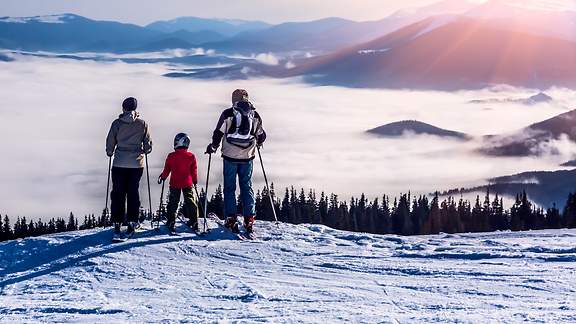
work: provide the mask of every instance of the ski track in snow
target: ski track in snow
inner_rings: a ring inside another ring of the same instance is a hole
[[[260,239],[256,241],[239,241],[226,231],[216,229],[201,239],[180,226],[178,236],[170,236],[164,231],[145,230],[126,243],[110,244],[111,230],[90,230],[0,243],[0,322],[314,322],[323,323],[346,322],[394,323],[433,322],[576,322],[576,230],[463,234],[408,237],[388,236],[344,232],[317,225],[280,225],[280,230],[270,223],[260,221],[256,227]]]

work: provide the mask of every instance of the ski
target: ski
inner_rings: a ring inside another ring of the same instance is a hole
[[[196,229],[190,226],[186,220],[180,215],[178,215],[178,218],[182,224],[186,227],[192,232],[198,236],[204,236],[208,234],[210,230],[209,227],[205,232],[198,229]]]
[[[220,219],[217,215],[213,213],[209,213],[207,217],[215,222],[221,227],[225,229],[227,231],[232,234],[237,238],[242,241],[252,240],[254,236],[249,235],[251,234],[246,233],[242,233],[242,231],[241,231],[237,233],[226,227],[224,221]]]
[[[118,234],[113,234],[112,242],[115,243],[120,243],[125,242],[134,237],[135,234],[141,230],[141,223],[137,223],[134,229],[131,233],[127,233],[127,231],[121,231],[121,233],[117,235]]]
[[[126,238],[122,234],[118,235],[114,234],[112,240],[113,243],[119,243],[126,242]]]

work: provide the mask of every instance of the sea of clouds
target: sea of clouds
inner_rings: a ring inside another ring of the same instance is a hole
[[[547,93],[556,99],[555,103],[530,106],[515,104],[467,104],[469,100],[491,98],[522,98],[535,94],[531,90],[504,88],[454,93],[423,91],[376,90],[310,86],[295,80],[260,79],[241,81],[174,79],[161,76],[170,68],[162,64],[129,64],[118,62],[81,61],[14,55],[14,62],[0,62],[0,150],[2,154],[0,174],[0,213],[14,216],[41,217],[65,216],[71,211],[78,215],[100,212],[104,208],[108,161],[104,151],[104,141],[110,125],[120,112],[121,101],[128,96],[138,97],[140,114],[151,126],[154,150],[150,157],[153,205],[158,206],[160,188],[155,182],[167,154],[172,151],[173,136],[179,132],[187,132],[192,138],[191,150],[199,159],[199,175],[203,184],[206,174],[207,158],[203,153],[222,110],[230,107],[230,93],[237,88],[247,89],[264,120],[269,139],[264,147],[263,156],[269,177],[280,190],[289,185],[336,193],[344,198],[365,193],[370,197],[407,192],[420,193],[485,184],[488,178],[535,170],[556,170],[559,164],[573,158],[574,145],[563,142],[560,154],[534,158],[488,158],[475,153],[481,140],[465,142],[426,136],[386,139],[365,134],[366,130],[394,121],[415,119],[441,127],[477,136],[510,132],[567,111],[576,98],[575,91],[552,89]],[[213,160],[210,192],[221,182],[222,163],[218,154]],[[255,163],[255,186],[261,189],[263,180],[260,165]],[[141,189],[144,207],[148,205],[144,177]]]

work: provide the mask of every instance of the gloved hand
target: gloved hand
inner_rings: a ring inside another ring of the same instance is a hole
[[[162,176],[159,176],[158,179],[158,184],[162,184],[162,183],[165,179],[162,178]]]
[[[216,152],[217,148],[215,148],[212,144],[208,144],[208,146],[207,146],[205,154],[212,154]]]
[[[266,140],[266,133],[261,133],[263,134],[258,135],[256,139],[256,142],[257,146],[261,147],[264,143]]]

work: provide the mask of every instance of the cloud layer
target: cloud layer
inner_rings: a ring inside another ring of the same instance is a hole
[[[0,114],[0,150],[3,156],[0,177],[1,213],[30,216],[64,216],[71,211],[79,215],[100,212],[104,207],[107,161],[104,151],[104,140],[110,124],[120,111],[123,97],[134,96],[139,99],[141,115],[151,126],[155,149],[150,158],[152,179],[157,178],[167,153],[171,152],[173,136],[182,130],[192,136],[192,151],[199,157],[201,180],[205,177],[207,158],[202,154],[221,111],[230,106],[230,91],[240,87],[248,89],[264,121],[270,138],[262,153],[270,178],[279,187],[290,185],[309,187],[339,193],[343,198],[365,192],[371,196],[411,191],[419,193],[480,184],[487,178],[531,170],[553,169],[572,157],[562,156],[533,159],[490,159],[472,153],[478,143],[453,141],[423,136],[399,140],[378,138],[364,134],[365,130],[397,120],[416,119],[444,128],[476,135],[510,132],[566,111],[569,102],[576,99],[574,92],[559,89],[548,92],[559,102],[529,107],[513,104],[466,104],[469,100],[498,97],[523,97],[534,93],[525,90],[505,89],[455,93],[370,90],[308,86],[293,80],[206,81],[166,78],[161,76],[169,68],[161,64],[104,63],[16,56],[16,62],[1,63]],[[215,158],[211,178],[212,190],[221,180],[221,158]],[[152,185],[153,205],[158,205],[159,185]],[[260,166],[256,164],[256,187],[263,185]],[[562,143],[567,152],[575,152],[569,143]],[[143,205],[147,206],[148,198],[143,194]]]

